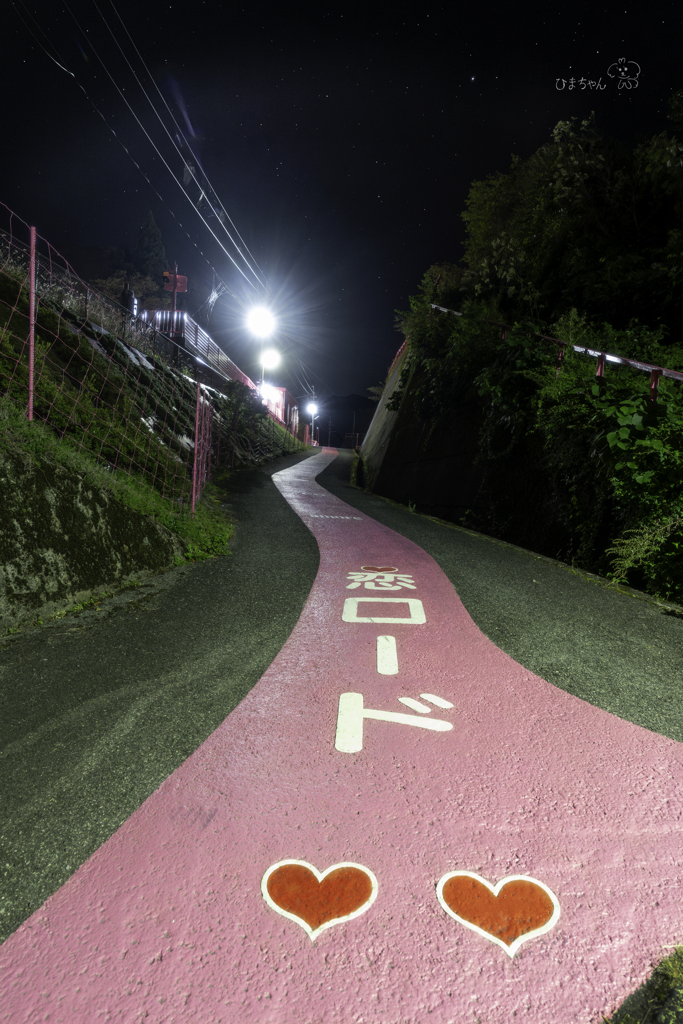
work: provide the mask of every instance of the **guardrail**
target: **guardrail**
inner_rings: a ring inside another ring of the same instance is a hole
[[[561,370],[565,349],[570,346],[576,352],[597,358],[597,365],[596,376],[601,379],[604,375],[605,362],[609,362],[624,365],[650,373],[650,386],[649,399],[653,402],[657,401],[658,382],[662,376],[676,380],[683,381],[683,372],[657,366],[640,361],[614,355],[603,351],[599,351],[586,346],[574,345],[556,338],[548,336],[535,332],[529,332],[530,335],[558,345],[557,370]],[[501,327],[501,340],[505,340],[507,330],[512,330],[514,326],[484,318],[481,322]],[[462,317],[462,313],[430,303],[430,307]],[[403,345],[397,354],[396,360],[402,351]]]

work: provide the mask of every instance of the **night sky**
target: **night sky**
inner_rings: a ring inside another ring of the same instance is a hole
[[[267,299],[281,326],[273,344],[286,355],[277,382],[301,396],[312,384],[317,393],[356,394],[383,380],[402,338],[394,329],[394,310],[405,308],[431,263],[460,260],[465,233],[461,215],[471,182],[509,168],[513,152],[525,159],[546,142],[557,121],[596,113],[597,129],[626,143],[667,129],[667,98],[683,85],[680,57],[682,22],[680,3],[518,3],[317,5],[249,3],[72,0],[71,4],[15,0],[3,7],[0,65],[3,82],[1,200],[60,250],[71,245],[132,247],[150,208],[162,232],[167,255],[191,281],[187,312],[200,305],[212,287],[212,266],[234,294],[217,300],[210,322],[211,334],[245,372],[256,378],[259,346],[243,327],[245,308]],[[143,91],[144,87],[172,136],[177,130],[154,82],[192,146],[211,184],[256,262],[260,285],[206,205],[202,213],[226,247],[224,252],[192,207],[200,191],[191,181],[185,197],[160,156],[183,183],[183,164]],[[607,70],[622,56],[639,68],[637,86],[623,89]],[[81,85],[151,181],[151,188],[84,94]],[[126,105],[126,99],[159,150],[159,155]]]

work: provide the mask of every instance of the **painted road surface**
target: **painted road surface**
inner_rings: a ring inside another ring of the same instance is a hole
[[[315,535],[321,551],[320,571],[295,631],[262,679],[213,734],[66,883],[0,947],[1,1022],[224,1022],[228,1024],[437,1024],[592,1023],[615,1009],[683,934],[683,745],[628,723],[551,686],[506,656],[477,629],[438,564],[419,547],[329,494],[313,479],[336,455],[327,450],[273,477],[280,491]],[[272,580],[286,601],[287,580]]]

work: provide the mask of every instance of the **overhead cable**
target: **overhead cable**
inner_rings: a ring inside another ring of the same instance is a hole
[[[90,96],[75,74],[63,64],[58,61],[64,60],[54,44],[50,43],[59,60],[52,56],[26,23],[17,9],[17,14],[29,33],[43,50],[49,58],[74,79],[76,83],[108,129],[114,137],[153,191],[214,273],[228,294],[236,300],[241,301],[222,279],[211,262],[177,217],[173,210],[161,195],[120,138],[111,126],[102,112]],[[245,278],[253,289],[253,284]],[[38,24],[39,31],[45,35]]]
[[[141,82],[107,21],[97,5],[96,0],[92,0],[94,5],[141,89],[145,97],[195,183],[202,193],[206,196],[206,192],[195,175],[193,166],[188,164],[162,118]],[[111,5],[129,37],[149,77],[163,101],[178,131],[182,136],[182,131],[175,118],[163,94],[159,89],[114,5],[110,0]],[[253,269],[226,227],[218,216],[207,196],[210,208],[221,224],[228,237],[260,284],[266,287]],[[201,165],[190,145],[186,142],[187,147],[199,166],[213,194],[218,201],[219,205],[234,227],[234,224],[225,210]],[[246,244],[235,227],[236,233],[246,248]]]
[[[252,287],[255,287],[227,250],[196,206],[161,153],[121,90],[99,55],[92,42],[88,40],[90,47],[132,114],[149,141],[189,202],[199,217],[239,272]],[[70,9],[66,1],[64,0],[64,5],[71,16],[83,34],[87,37],[80,24]],[[261,286],[265,287],[255,274]]]
[[[113,0],[110,0],[111,5],[120,20],[148,75],[157,90],[168,110],[178,130],[182,132],[163,94],[157,85],[136,45],[120,15],[114,5]],[[223,205],[198,159],[188,144],[190,151],[195,158],[214,195],[218,201],[225,215],[232,225],[238,237],[254,263],[262,274],[263,273],[255,258],[249,249]]]

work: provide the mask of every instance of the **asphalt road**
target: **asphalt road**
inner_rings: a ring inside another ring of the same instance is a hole
[[[238,523],[231,556],[171,570],[130,593],[103,603],[98,611],[82,612],[0,643],[0,940],[8,936],[63,883],[217,727],[264,673],[296,624],[320,563],[316,541],[270,481],[271,474],[314,453],[280,459],[267,468],[240,472],[227,483],[225,500]],[[487,538],[436,523],[348,485],[352,453],[343,451],[317,481],[340,498],[417,543],[441,565],[478,627],[500,648],[530,670],[572,694],[653,731],[683,742],[683,619],[665,614],[660,606],[606,588],[563,567]]]
[[[64,882],[218,726],[266,671],[295,626],[319,568],[319,553],[316,541],[271,482],[271,474],[317,452],[281,458],[267,467],[234,474],[224,501],[238,524],[229,556],[172,569],[137,588],[102,603],[98,611],[85,610],[0,642],[0,942],[4,940]]]

